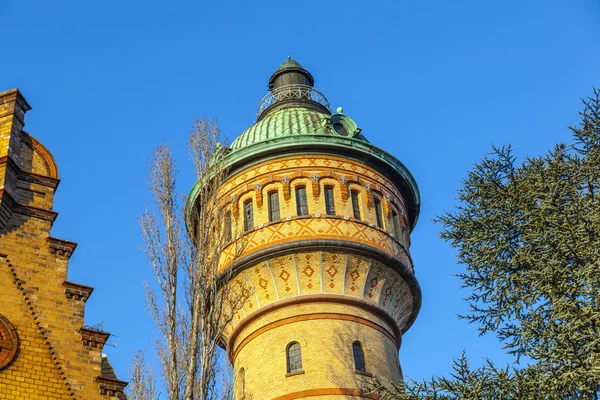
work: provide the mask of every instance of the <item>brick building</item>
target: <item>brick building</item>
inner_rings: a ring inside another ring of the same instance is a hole
[[[234,281],[244,281],[254,292],[228,326],[223,340],[235,371],[235,400],[346,399],[366,398],[360,388],[366,378],[375,376],[387,383],[399,383],[402,378],[398,355],[403,334],[415,320],[421,305],[421,292],[415,276],[409,251],[410,233],[415,226],[419,210],[419,193],[414,179],[402,163],[390,154],[370,144],[352,119],[339,108],[333,113],[325,97],[315,89],[313,76],[296,61],[287,59],[269,79],[269,92],[260,104],[256,122],[238,137],[226,151],[229,176],[220,190],[228,209],[232,241],[221,255],[221,267],[234,269]],[[193,209],[197,189],[193,188],[188,209]],[[236,239],[244,241],[242,254],[237,254]]]
[[[68,260],[76,247],[75,243],[51,236],[51,227],[58,214],[52,210],[54,195],[59,183],[57,166],[50,152],[37,140],[23,130],[25,114],[31,107],[17,89],[0,92],[0,400],[31,399],[105,400],[124,399],[123,390],[127,383],[117,379],[112,368],[101,352],[109,333],[83,327],[85,303],[94,288],[67,281]]]

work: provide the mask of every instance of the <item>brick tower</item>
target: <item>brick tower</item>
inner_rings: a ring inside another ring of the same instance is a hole
[[[360,390],[365,378],[376,376],[385,383],[400,383],[402,376],[398,355],[403,334],[415,320],[421,304],[421,294],[409,252],[410,233],[416,222],[419,210],[419,194],[415,181],[404,165],[392,155],[370,144],[352,119],[339,108],[333,114],[325,97],[315,89],[313,76],[296,61],[287,59],[271,77],[268,84],[269,92],[260,103],[257,122],[244,131],[226,150],[229,175],[221,190],[230,207],[233,241],[221,255],[222,268],[233,268],[236,278],[253,288],[253,293],[228,327],[223,340],[236,374],[235,399],[344,399],[367,398]],[[235,241],[244,239],[242,255],[232,256]],[[194,205],[193,190],[189,204]]]
[[[25,113],[31,108],[17,89],[0,92],[0,400],[41,399],[95,400],[124,399],[123,390],[127,383],[117,379],[108,361],[102,354],[102,348],[108,337],[108,333],[83,327],[85,303],[94,288],[67,281],[68,260],[76,247],[76,243],[52,237],[49,232],[58,214],[52,210],[54,195],[59,182],[56,163],[48,150],[38,141],[23,130]]]

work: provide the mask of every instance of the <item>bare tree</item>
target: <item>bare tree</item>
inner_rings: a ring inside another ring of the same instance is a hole
[[[225,162],[226,150],[220,144],[220,132],[216,120],[197,119],[189,136],[188,149],[196,170],[197,180],[192,203],[183,200],[176,190],[177,171],[172,152],[167,145],[158,146],[150,163],[149,185],[154,199],[154,210],[147,209],[139,219],[144,241],[144,249],[157,281],[157,289],[146,286],[148,310],[155,320],[158,331],[156,348],[168,399],[173,400],[212,399],[227,396],[229,389],[221,390],[216,386],[219,374],[218,347],[222,342],[225,327],[242,306],[249,293],[248,288],[239,283],[230,284],[233,272],[229,269],[220,271],[220,252],[228,245],[236,247],[234,254],[239,254],[241,247],[240,240],[230,245],[231,231],[226,214],[229,206],[219,193],[228,173]]]
[[[154,367],[145,360],[143,351],[139,351],[135,353],[130,369],[129,399],[132,400],[142,400],[157,399],[155,372]]]

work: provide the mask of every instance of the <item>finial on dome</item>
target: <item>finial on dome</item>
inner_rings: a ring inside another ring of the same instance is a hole
[[[339,114],[343,114],[343,109],[342,107],[338,107],[336,110],[337,113]]]

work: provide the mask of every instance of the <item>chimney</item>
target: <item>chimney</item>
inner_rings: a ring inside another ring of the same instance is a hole
[[[16,204],[17,198],[17,180],[22,130],[24,126],[24,121],[25,113],[31,109],[28,103],[18,89],[12,89],[0,93],[0,228],[2,228],[12,213],[12,205]]]

